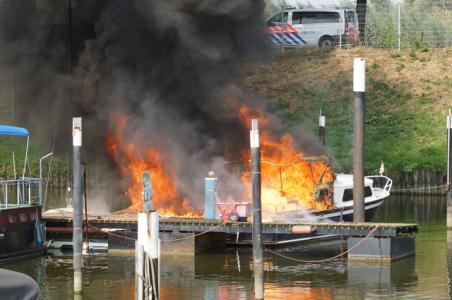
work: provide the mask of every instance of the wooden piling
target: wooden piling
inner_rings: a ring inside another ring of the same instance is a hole
[[[319,123],[319,141],[323,144],[321,145],[325,145],[325,126],[326,121],[325,116],[322,115],[322,114],[320,110]]]
[[[159,227],[159,215],[158,211],[151,211],[152,205],[152,186],[150,172],[148,171],[143,172],[142,180],[143,178],[142,186],[143,190],[144,212],[138,214],[137,234],[138,238],[136,247],[142,247],[143,251],[143,256],[142,260],[140,254],[136,255],[136,274],[142,274],[142,276],[136,276],[137,283],[136,296],[137,299],[147,299],[156,300],[160,298],[160,250]],[[143,291],[138,287],[141,283],[143,286]],[[141,248],[137,248],[139,252]]]
[[[253,237],[252,241],[253,245],[253,263],[254,285],[254,289],[255,299],[264,299],[264,275],[263,262],[262,239],[262,225],[261,202],[261,177],[260,154],[259,138],[258,123],[258,119],[252,119],[252,128],[250,132],[251,164],[252,162],[252,191],[253,213]]]
[[[362,58],[356,58],[354,61],[353,86],[354,127],[353,125],[354,132],[353,141],[353,202],[354,206],[353,221],[356,222],[365,222],[364,203],[364,118],[365,82],[365,60]]]
[[[153,297],[150,299],[160,299],[160,294],[159,285],[160,287],[159,278],[159,263],[160,255],[159,224],[159,215],[158,211],[154,211],[150,213],[150,231],[151,239],[150,237],[151,246],[150,251],[152,284],[153,288]]]
[[[144,247],[138,243],[138,241],[137,240],[135,247],[135,271],[136,293],[136,299],[139,300],[143,300],[144,298],[144,280],[143,282],[144,276]]]
[[[448,230],[447,233],[447,271],[448,281],[447,279],[448,285],[448,292],[449,298],[447,299],[452,299],[452,231]]]
[[[82,135],[82,118],[73,118],[73,124],[72,128],[73,136],[73,257],[74,279],[74,294],[77,295],[82,294],[82,272],[83,264],[82,249],[83,243],[82,232],[83,212],[82,189],[82,172],[81,157]]]
[[[447,155],[447,185],[448,189],[447,196],[447,227],[448,229],[452,229],[452,117],[451,110],[449,110],[449,113],[447,117],[447,137],[448,141],[447,146],[448,144]]]

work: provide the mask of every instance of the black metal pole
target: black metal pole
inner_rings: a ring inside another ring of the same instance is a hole
[[[68,0],[68,22],[67,26],[68,42],[69,66],[69,73],[72,74],[73,70],[73,33],[72,14],[72,0]]]
[[[450,109],[447,118],[447,135],[448,141],[447,146],[448,144],[447,157],[447,183],[446,183],[448,188],[447,197],[447,227],[448,229],[452,229],[452,115]]]
[[[353,214],[353,222],[365,222],[364,201],[364,123],[365,89],[365,60],[361,58],[358,58],[354,60],[353,103],[354,119],[353,154],[353,203],[354,207]]]
[[[83,264],[82,249],[83,245],[82,234],[83,212],[82,191],[82,173],[81,156],[82,134],[82,118],[73,118],[73,178],[73,238],[73,257],[74,279],[74,294],[79,295],[82,293],[82,270]]]
[[[448,293],[449,299],[452,299],[452,231],[448,229],[447,234],[447,265],[448,289]]]
[[[259,140],[258,119],[252,119],[252,128],[250,132],[251,161],[252,165],[252,191],[253,213],[253,268],[255,286],[254,287],[255,299],[264,299],[264,275],[263,262],[262,239],[262,225],[261,202],[261,173]]]
[[[325,146],[325,122],[326,124],[325,116],[322,115],[320,111],[319,122],[319,139],[323,146],[324,144]]]

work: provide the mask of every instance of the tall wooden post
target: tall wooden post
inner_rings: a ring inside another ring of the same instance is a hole
[[[452,232],[451,230],[447,230],[447,239],[446,237],[447,245],[447,268],[448,294],[449,298],[447,299],[452,299]]]
[[[448,188],[447,197],[447,227],[448,229],[452,229],[452,115],[450,109],[447,118],[447,143],[448,147],[447,152],[447,183],[446,183]]]
[[[255,286],[254,287],[255,299],[264,299],[264,278],[262,242],[262,224],[261,201],[261,177],[260,154],[258,119],[252,119],[252,128],[250,132],[251,164],[252,162],[252,191],[253,213],[253,269]]]
[[[137,234],[138,238],[136,244],[136,282],[136,299],[146,299],[155,300],[160,298],[160,250],[159,227],[159,215],[158,211],[152,211],[152,188],[151,175],[149,171],[145,171],[142,175],[142,181],[144,208],[144,212],[138,214],[138,230]]]
[[[362,58],[356,58],[354,61],[353,86],[353,101],[354,119],[353,152],[353,202],[354,206],[353,221],[356,222],[365,222],[364,203],[364,111],[365,103],[364,105],[365,97],[365,60]]]
[[[78,295],[82,293],[82,277],[83,259],[82,255],[83,239],[82,234],[83,212],[82,189],[82,172],[81,157],[82,135],[82,118],[73,118],[73,124],[72,128],[73,138],[73,257],[74,279],[74,294]]]
[[[323,146],[324,144],[325,146],[325,129],[326,121],[325,116],[323,116],[321,111],[320,110],[319,121],[319,139]]]

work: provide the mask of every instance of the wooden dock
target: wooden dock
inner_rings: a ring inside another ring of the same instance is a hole
[[[395,237],[405,235],[412,235],[418,232],[418,224],[394,223],[351,223],[347,222],[339,223],[335,222],[309,223],[273,223],[263,223],[263,234],[309,234],[314,233],[318,235],[334,234],[345,236],[352,236],[356,237],[365,236],[373,229],[377,226],[378,227],[373,235],[377,237]],[[197,233],[205,231],[227,233],[227,234],[248,233],[252,233],[252,223],[246,222],[224,223],[218,220],[208,220],[196,218],[167,218],[161,217],[160,222],[160,231],[163,232]],[[89,215],[88,222],[92,225],[99,228],[108,229],[120,229],[136,231],[137,221],[136,215]],[[43,213],[43,219],[46,223],[47,227],[72,227],[72,215],[68,214],[51,214]]]
[[[302,237],[341,236],[348,239],[350,248],[364,237],[373,243],[378,242],[380,246],[382,242],[387,242],[387,249],[378,249],[386,256],[393,257],[391,249],[400,248],[405,249],[401,253],[397,253],[397,257],[404,256],[414,253],[414,237],[419,229],[417,224],[394,223],[338,223],[334,222],[324,223],[263,223],[264,244],[270,246],[280,244],[287,244],[287,241],[306,240]],[[252,222],[224,222],[217,220],[211,220],[188,218],[160,218],[160,234],[163,252],[185,253],[189,252],[198,253],[225,247],[226,244],[244,245],[251,239]],[[107,239],[111,248],[133,248],[137,229],[137,215],[113,215],[90,215],[88,219],[90,235],[99,239]],[[65,212],[43,213],[48,236],[56,238],[69,237],[72,232],[72,214]],[[367,250],[374,257],[379,257],[378,253]],[[356,255],[362,257],[361,252]]]

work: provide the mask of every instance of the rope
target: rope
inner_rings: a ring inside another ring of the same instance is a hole
[[[366,236],[353,246],[348,249],[348,250],[341,253],[335,256],[329,258],[317,260],[307,260],[297,259],[287,256],[284,255],[274,251],[268,248],[266,250],[271,253],[286,259],[291,260],[296,262],[309,263],[319,263],[334,260],[343,256],[358,246],[370,237],[379,227],[379,225],[376,225]]]
[[[210,228],[205,231],[196,234],[181,238],[172,240],[167,240],[161,242],[163,243],[176,242],[187,239],[203,235],[214,230],[223,226],[229,223],[230,222],[225,222],[220,224],[216,226]],[[134,238],[125,236],[102,230],[102,229],[92,225],[86,219],[86,223],[88,227],[93,229],[97,231],[117,238],[120,238],[133,241],[135,241],[138,239]],[[66,212],[57,209],[63,217],[67,218],[67,220],[70,220],[70,216],[67,215]]]
[[[110,236],[111,236],[128,240],[135,241],[138,239],[131,237],[129,237],[121,235],[106,231],[103,231],[103,230],[88,223],[88,227],[93,229],[99,232],[101,232]]]
[[[225,222],[223,223],[218,225],[210,228],[208,230],[195,234],[181,238],[170,240],[164,240],[160,242],[165,243],[176,242],[192,238],[203,235],[227,224],[229,222]],[[138,239],[134,238],[125,236],[106,231],[103,231],[103,230],[88,223],[88,227],[93,229],[99,232],[118,238],[126,239],[127,240],[135,241]]]
[[[223,223],[216,226],[212,227],[205,231],[201,232],[197,234],[195,234],[181,238],[170,240],[165,240],[161,241],[161,243],[165,243],[176,242],[192,238],[203,235],[214,230],[223,226],[229,223],[227,221]]]

